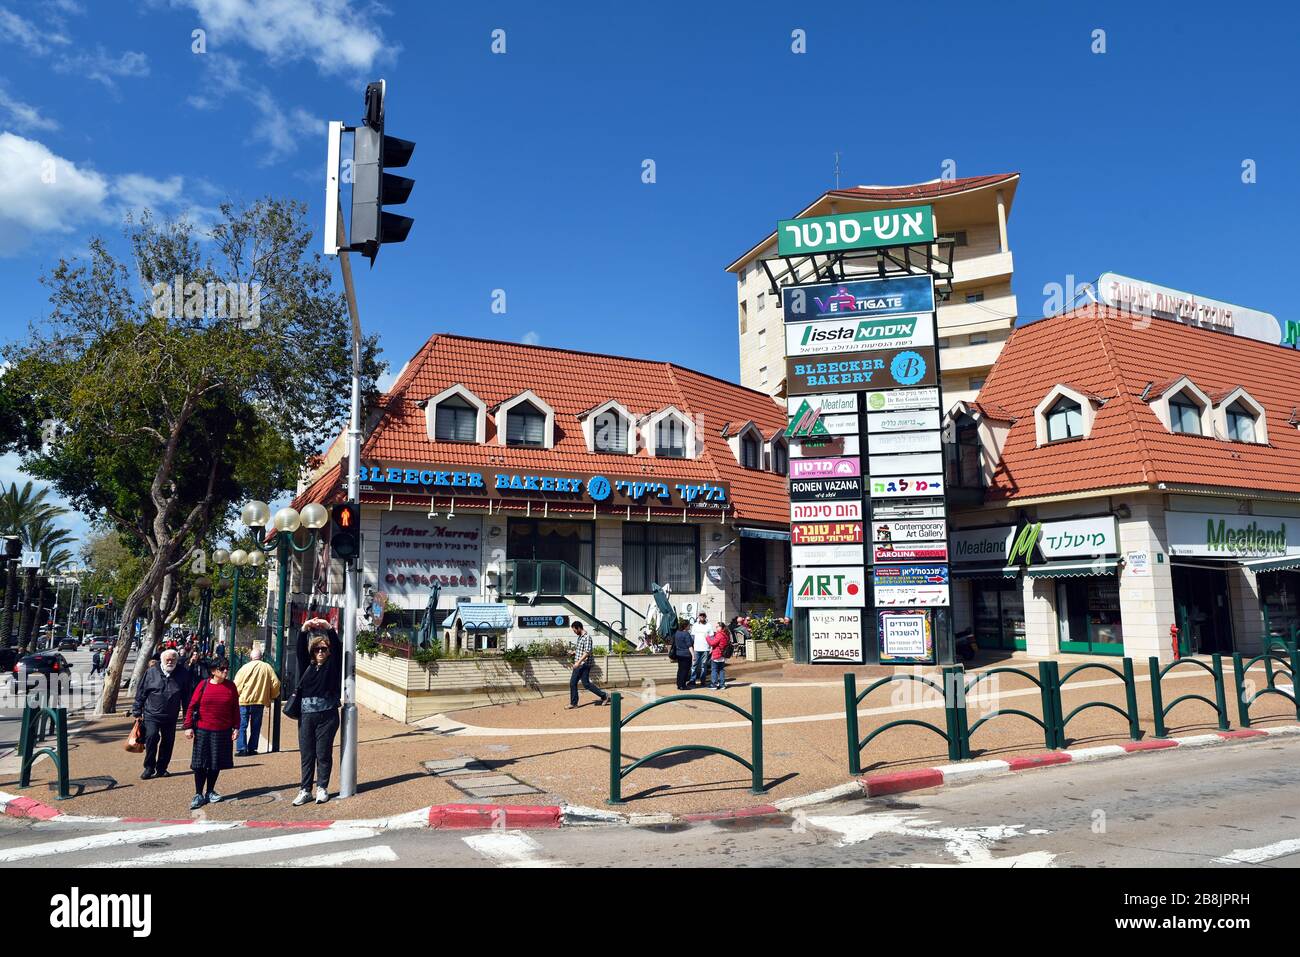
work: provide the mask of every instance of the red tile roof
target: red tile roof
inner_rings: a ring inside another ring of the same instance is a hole
[[[686,479],[730,482],[734,519],[785,525],[789,520],[787,478],[779,474],[740,467],[721,431],[726,422],[752,420],[767,436],[787,426],[786,410],[766,394],[668,363],[438,333],[425,343],[383,399],[384,414],[363,443],[362,458],[369,462],[411,465],[431,463],[635,476],[652,469]],[[463,385],[491,408],[529,387],[555,410],[555,446],[548,450],[498,445],[496,423],[489,414],[484,445],[430,441],[427,432],[425,410],[415,404],[457,384]],[[613,398],[638,417],[673,406],[700,424],[704,449],[699,459],[654,459],[643,449],[634,456],[588,451],[579,415]],[[328,474],[312,485],[315,489],[328,481]]]
[[[1121,486],[1167,484],[1300,494],[1300,430],[1289,423],[1300,400],[1300,352],[1254,340],[1092,304],[1071,312],[1016,328],[979,393],[980,404],[999,405],[1015,416],[987,500],[996,501]],[[1206,394],[1221,395],[1240,384],[1266,411],[1268,446],[1169,432],[1142,395],[1149,383],[1171,383],[1185,375]],[[1067,384],[1083,392],[1110,397],[1098,408],[1091,433],[1083,439],[1036,447],[1034,409],[1055,384]]]

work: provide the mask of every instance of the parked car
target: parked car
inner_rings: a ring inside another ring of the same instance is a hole
[[[13,694],[25,693],[28,687],[28,681],[31,675],[59,675],[71,673],[72,667],[61,653],[53,651],[42,651],[22,657],[11,668],[11,688]]]
[[[11,673],[20,656],[20,649],[13,647],[0,647],[0,671],[7,673]]]

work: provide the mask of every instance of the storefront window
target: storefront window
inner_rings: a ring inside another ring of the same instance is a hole
[[[594,557],[594,527],[592,522],[513,519],[508,521],[507,542],[507,559],[518,561],[519,588],[525,591],[532,590],[535,581],[543,594],[577,594],[590,592],[590,584],[565,573],[560,563],[566,564],[577,570],[585,579],[593,579]],[[526,564],[536,562],[536,567]]]
[[[1293,631],[1300,631],[1300,571],[1279,571],[1258,574],[1258,582],[1267,638],[1291,640]]]
[[[1060,649],[1065,652],[1109,654],[1123,654],[1123,636],[1120,609],[1118,580],[1109,576],[1061,579],[1057,583],[1057,614]]]
[[[975,581],[973,591],[974,604],[973,617],[976,642],[982,649],[1025,650],[1025,622],[1022,586],[1018,580],[996,582],[988,581]]]
[[[699,592],[699,526],[689,525],[646,524],[628,523],[623,525],[623,594],[649,594],[653,582],[661,585],[670,584],[674,593],[694,594]]]

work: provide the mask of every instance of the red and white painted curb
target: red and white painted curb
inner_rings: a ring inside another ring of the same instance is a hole
[[[570,805],[518,806],[483,804],[442,804],[379,819],[278,821],[213,821],[232,828],[293,829],[334,829],[357,828],[386,829],[427,828],[451,830],[538,829],[583,826],[690,824],[787,814],[796,809],[860,797],[871,798],[944,786],[974,779],[1072,763],[1093,761],[1151,752],[1270,738],[1300,733],[1300,724],[1264,728],[1235,730],[1101,746],[916,769],[867,776],[830,788],[761,805],[718,812],[680,815],[624,813]],[[0,791],[0,815],[66,824],[108,825],[113,824],[193,824],[196,818],[159,819],[71,815],[36,800]]]

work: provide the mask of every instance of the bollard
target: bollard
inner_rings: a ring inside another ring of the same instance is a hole
[[[1250,727],[1249,704],[1244,701],[1244,693],[1245,675],[1241,653],[1234,653],[1233,657],[1234,677],[1234,695],[1236,699],[1240,725],[1244,729]]]
[[[850,672],[844,674],[844,686],[848,753],[850,774],[854,776],[861,774],[860,752],[859,745],[860,740],[857,713],[857,706],[856,683],[854,674]]]
[[[1148,660],[1151,682],[1151,692],[1155,732],[1155,738],[1167,738],[1167,730],[1164,720],[1164,711],[1161,684],[1161,666],[1158,657],[1151,656]],[[1222,692],[1221,685],[1218,690],[1221,696]]]
[[[1228,730],[1230,726],[1229,722],[1225,696],[1224,679],[1221,655],[1215,653],[1212,657],[1212,666],[1215,684],[1215,695],[1218,712],[1218,725],[1220,730]]]
[[[622,697],[621,692],[611,691],[610,718],[610,793],[609,804],[617,805],[625,803],[621,797],[621,713]]]
[[[756,685],[751,687],[751,736],[752,754],[751,758],[752,772],[752,782],[751,793],[758,794],[764,793],[762,721],[762,705],[761,688]]]
[[[1045,660],[1039,662],[1040,695],[1043,715],[1045,746],[1049,749],[1058,749],[1058,725],[1056,713],[1055,699],[1056,686],[1053,680],[1052,663]]]

